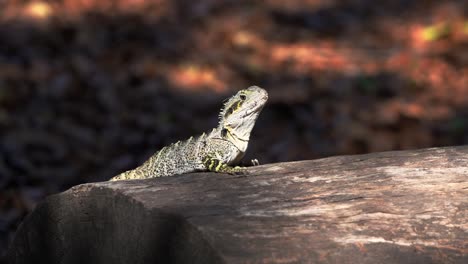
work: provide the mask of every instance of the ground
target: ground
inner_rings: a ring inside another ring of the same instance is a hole
[[[226,0],[90,1],[68,0],[48,2],[10,0],[0,2],[0,256],[23,217],[44,197],[81,183],[106,180],[124,170],[135,167],[162,146],[209,130],[217,124],[218,112],[223,100],[239,89],[255,84],[268,90],[270,98],[254,129],[246,160],[257,157],[261,163],[309,159],[335,155],[464,144],[468,143],[468,7],[465,1],[389,1],[351,0],[234,1]]]

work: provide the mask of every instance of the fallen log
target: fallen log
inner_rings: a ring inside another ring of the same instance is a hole
[[[142,180],[83,184],[48,198],[33,211],[21,225],[9,250],[8,257],[12,263],[90,263],[425,263],[468,263],[468,147],[464,146],[334,157],[316,160],[272,164],[248,168],[248,175],[231,175],[208,173],[195,173],[171,177]]]

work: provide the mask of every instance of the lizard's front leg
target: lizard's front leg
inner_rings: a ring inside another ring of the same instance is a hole
[[[203,159],[203,163],[208,171],[217,172],[219,172],[231,174],[235,174],[242,173],[244,168],[238,166],[232,167],[218,159],[210,156],[208,156]]]

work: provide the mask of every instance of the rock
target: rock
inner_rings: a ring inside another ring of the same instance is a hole
[[[271,164],[249,168],[248,175],[231,175],[208,173],[196,173],[178,176],[145,180],[92,183],[76,186],[65,192],[49,197],[30,214],[19,228],[8,252],[11,263],[81,263],[351,263],[468,263],[468,146],[333,157],[316,160]]]

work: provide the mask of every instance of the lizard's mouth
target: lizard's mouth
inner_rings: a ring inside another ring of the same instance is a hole
[[[244,118],[260,111],[261,109],[261,107],[256,104],[253,109],[252,109],[248,111],[246,111],[246,112],[243,116],[242,114],[242,118]]]
[[[260,112],[264,106],[266,101],[267,101],[268,97],[269,96],[265,95],[260,102],[255,102],[254,104],[248,112],[247,110],[243,116],[242,114],[242,118],[252,115],[252,114]]]
[[[252,110],[245,112],[245,114],[241,116],[244,117],[246,117],[259,112],[262,110],[263,106],[263,104],[258,104],[256,103],[252,109]]]

